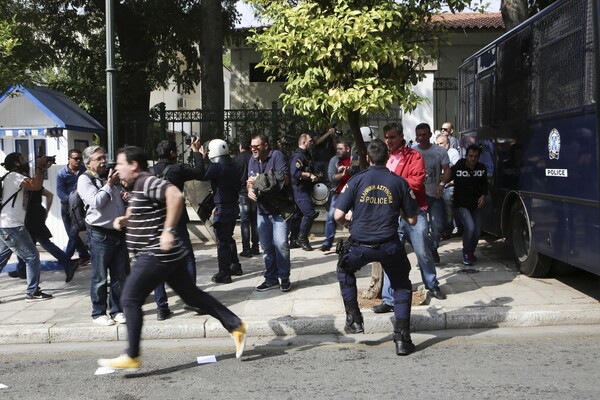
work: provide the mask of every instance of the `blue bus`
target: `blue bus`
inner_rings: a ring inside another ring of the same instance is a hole
[[[459,113],[457,125],[463,150],[470,144],[479,144],[483,150],[480,161],[486,165],[490,182],[488,204],[482,215],[483,230],[496,236],[507,238],[521,273],[534,277],[546,276],[553,267],[574,266],[600,275],[600,244],[599,113],[597,99],[599,60],[599,18],[600,0],[559,0],[502,36],[464,61],[459,72]]]

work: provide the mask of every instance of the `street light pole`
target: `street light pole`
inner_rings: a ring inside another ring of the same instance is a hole
[[[106,59],[106,75],[107,97],[107,151],[110,158],[113,162],[115,159],[115,151],[114,136],[116,132],[116,103],[115,82],[114,72],[116,71],[114,64],[115,60],[114,53],[114,13],[113,0],[106,0]]]

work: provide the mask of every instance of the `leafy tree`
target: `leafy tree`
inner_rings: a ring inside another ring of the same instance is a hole
[[[510,30],[531,16],[555,1],[556,0],[502,0],[500,9],[501,11],[504,24],[507,30]]]
[[[134,112],[148,113],[150,91],[160,88],[166,88],[174,82],[184,94],[191,92],[203,78],[208,83],[202,85],[204,105],[211,109],[223,109],[222,63],[223,46],[222,42],[223,30],[232,28],[237,15],[235,8],[235,0],[178,0],[174,1],[114,0],[116,42],[117,92],[117,103],[120,114]],[[105,0],[6,0],[0,21],[15,17],[18,24],[33,33],[41,56],[45,58],[45,73],[40,76],[37,82],[64,92],[77,101],[102,122],[105,111],[106,60],[105,49]],[[200,53],[211,60],[209,65],[201,65]],[[214,35],[214,29],[221,29],[220,33]]]
[[[360,119],[370,112],[385,112],[395,103],[406,111],[413,111],[422,100],[411,88],[425,77],[424,68],[427,63],[436,60],[437,45],[445,36],[445,27],[432,19],[445,5],[452,11],[462,11],[473,2],[458,0],[408,0],[400,2],[388,0],[248,0],[270,26],[256,31],[249,39],[263,55],[260,65],[274,79],[278,76],[285,77],[284,92],[281,96],[284,105],[292,107],[295,113],[303,116],[315,123],[324,115],[332,119],[349,123],[361,158],[361,166],[366,167],[365,151],[360,129]],[[372,284],[364,297],[373,298],[380,295],[383,273],[380,266],[374,265],[372,272]]]
[[[395,103],[406,111],[413,111],[422,100],[411,88],[425,77],[424,66],[435,59],[437,44],[444,38],[445,28],[440,23],[434,23],[433,18],[445,5],[452,11],[462,11],[474,2],[463,0],[394,1],[390,0],[302,0],[294,1],[264,0],[248,0],[269,25],[265,30],[257,30],[249,39],[263,55],[260,66],[274,79],[278,76],[285,76],[284,92],[281,96],[284,105],[292,107],[295,113],[314,120],[323,115],[335,120],[348,122],[361,155],[361,165],[365,166],[364,145],[359,130],[361,117],[371,112],[383,112]]]

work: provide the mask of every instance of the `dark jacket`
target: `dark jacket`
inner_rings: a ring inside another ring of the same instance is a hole
[[[164,170],[170,165],[169,170],[164,178],[177,187],[183,193],[185,181],[196,180],[201,178],[204,170],[198,167],[202,161],[202,155],[198,152],[191,152],[194,160],[194,166],[184,165],[178,163],[173,160],[167,159],[159,159],[152,169],[152,173],[157,176],[162,176]],[[189,222],[189,218],[186,208],[184,208],[179,224],[186,224]]]

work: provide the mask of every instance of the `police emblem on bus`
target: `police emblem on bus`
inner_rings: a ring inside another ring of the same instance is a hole
[[[552,130],[549,135],[548,139],[548,143],[549,159],[559,159],[560,149],[561,143],[560,134],[557,129],[552,129]]]

